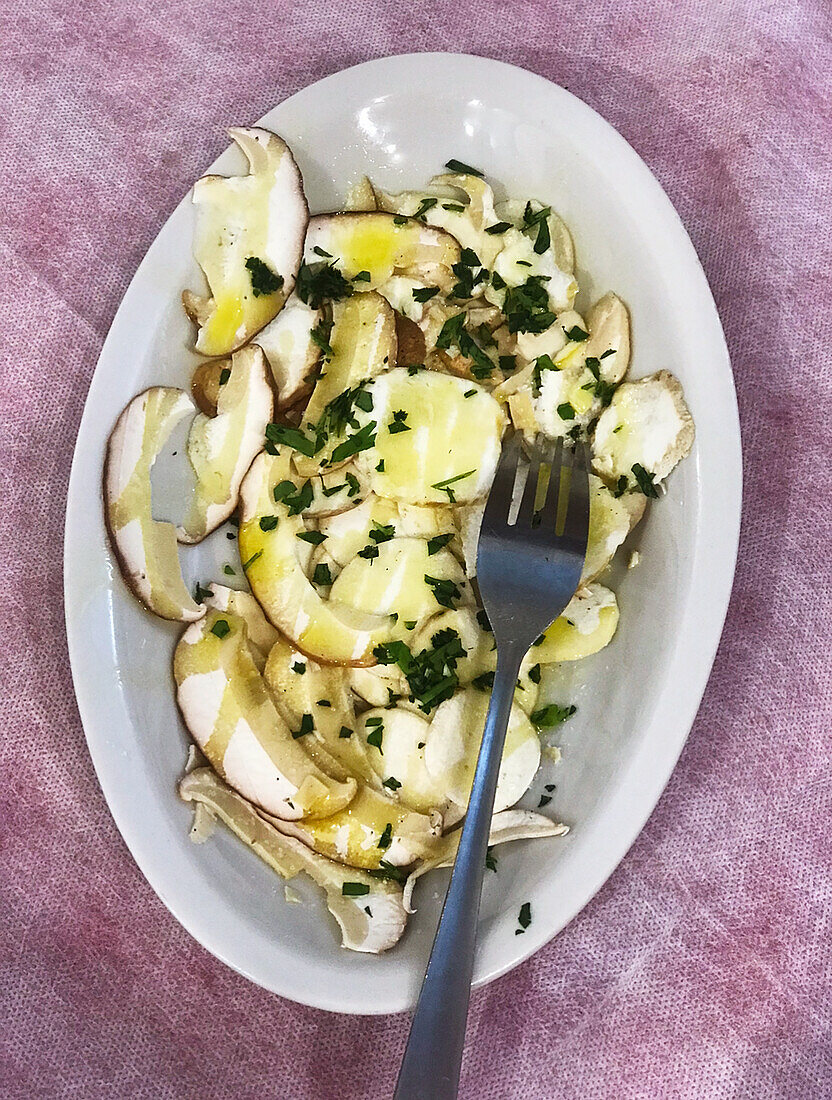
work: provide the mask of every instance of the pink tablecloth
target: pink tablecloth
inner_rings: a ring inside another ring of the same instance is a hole
[[[407,1027],[403,1017],[364,1021],[301,1008],[260,991],[213,959],[176,924],[139,874],[108,816],[85,749],[65,655],[61,594],[63,504],[75,433],[99,348],[128,280],[174,203],[224,144],[223,125],[252,119],[320,75],[389,52],[448,48],[511,60],[566,86],[616,124],[657,173],[691,233],[713,287],[731,348],[744,427],[746,498],[737,582],[723,641],[698,720],[675,775],[643,834],[609,884],[559,938],[516,972],[475,996],[462,1094],[466,1099],[832,1097],[830,986],[830,550],[830,256],[832,51],[828,0],[617,0],[533,2],[391,0],[59,2],[0,0],[0,302],[3,583],[8,584],[0,650],[0,1097],[286,1097],[292,1100],[373,1100],[389,1096]]]

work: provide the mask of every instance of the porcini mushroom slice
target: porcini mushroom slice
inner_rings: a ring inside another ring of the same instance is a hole
[[[664,480],[676,464],[690,452],[694,438],[694,424],[684,399],[682,388],[677,379],[667,371],[660,372],[619,386],[609,406],[602,414],[596,426],[593,439],[594,468],[599,475],[612,482],[625,478],[624,483],[648,496],[658,495],[654,486]]]
[[[359,387],[394,364],[396,356],[396,330],[393,310],[381,295],[372,292],[358,294],[332,306],[332,326],[328,340],[332,352],[316,384],[304,413],[304,422],[316,426],[316,447],[313,455],[295,454],[294,462],[299,474],[307,478],[320,473],[345,446],[345,440],[355,431],[355,411],[362,408],[371,415],[372,404]]]
[[[293,293],[287,300],[283,309],[257,334],[255,342],[264,352],[272,374],[277,393],[276,406],[278,410],[287,409],[311,393],[322,352],[320,344],[315,342],[312,335],[322,320],[321,309],[313,309]]]
[[[303,730],[291,730],[278,714],[248,646],[245,620],[227,611],[222,613],[210,608],[202,621],[192,624],[181,637],[174,652],[174,676],[177,686],[177,701],[187,728],[215,770],[235,789],[266,812],[283,819],[329,816],[348,805],[357,791],[354,779],[339,783],[316,766],[301,744]]]
[[[351,951],[379,953],[393,947],[400,938],[407,921],[402,902],[402,888],[397,882],[381,880],[357,869],[326,859],[294,837],[284,834],[279,825],[265,821],[250,804],[206,767],[192,771],[181,780],[178,791],[183,800],[205,805],[239,838],[284,879],[290,879],[304,872],[325,891],[327,906],[340,926],[343,946]]]
[[[389,280],[399,277],[413,279],[419,286],[438,286],[446,293],[455,281],[451,268],[460,258],[460,245],[450,234],[416,220],[383,212],[349,213],[319,215],[310,219],[304,247],[304,261],[313,280],[327,266],[332,266],[351,282],[364,273],[370,275],[354,283],[355,287],[365,290],[378,290],[382,295]]]
[[[239,542],[241,556],[252,591],[270,620],[296,648],[323,663],[353,665],[374,664],[373,648],[389,637],[390,618],[360,614],[345,606],[323,598],[307,577],[298,550],[310,545],[297,537],[306,533],[302,515],[293,513],[304,483],[293,470],[289,448],[282,445],[274,456],[263,453],[256,458],[242,485]]]
[[[183,581],[177,553],[176,531],[171,523],[154,520],[152,516],[150,469],[176,425],[195,410],[190,398],[181,390],[165,387],[154,387],[135,397],[119,416],[108,443],[104,477],[105,515],[110,538],[124,579],[141,602],[150,610],[163,618],[181,621],[197,621],[204,613],[204,608],[193,600]]]
[[[566,835],[569,831],[568,825],[555,822],[543,815],[528,810],[510,809],[495,814],[492,819],[489,836],[489,847],[513,841]],[[403,903],[408,914],[415,911],[412,905],[412,893],[418,879],[430,871],[440,867],[453,866],[461,835],[461,830],[456,830],[443,837],[434,856],[418,864],[410,873],[405,883]]]
[[[543,664],[578,660],[600,651],[612,640],[618,624],[619,612],[617,601],[614,593],[600,584],[594,583],[578,590],[560,617],[546,629],[539,645],[535,643],[530,652],[535,661]]]
[[[232,128],[228,132],[249,161],[249,174],[242,176],[209,175],[198,180],[193,189],[193,202],[197,209],[193,252],[209,283],[210,298],[202,301],[189,291],[184,306],[200,324],[195,350],[210,356],[224,355],[244,344],[279,312],[294,285],[301,258],[308,213],[300,172],[286,143],[280,137],[262,128]]]
[[[265,359],[259,347],[252,345],[233,353],[226,377],[220,380],[216,416],[196,415],[190,429],[187,444],[188,458],[196,476],[196,484],[186,517],[176,534],[182,543],[196,543],[225,521],[236,507],[242,479],[264,443],[266,426],[272,419],[273,405],[272,390],[267,378]]]

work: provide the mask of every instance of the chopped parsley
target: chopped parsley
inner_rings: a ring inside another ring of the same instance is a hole
[[[564,420],[571,420],[575,418],[575,410],[571,403],[567,402],[557,405],[557,412],[560,418]]]
[[[365,872],[375,878],[387,881],[394,881],[400,883],[404,882],[408,874],[400,868],[382,859],[377,869],[370,869]]]
[[[353,730],[349,727],[342,725],[339,732],[339,738],[344,739],[349,738],[353,735]]]
[[[431,587],[435,598],[439,605],[452,609],[455,607],[455,601],[461,600],[461,593],[458,587],[453,581],[446,579],[433,578],[426,574],[424,578],[425,583]]]
[[[496,270],[491,273],[491,283],[495,290],[505,289],[507,285],[505,281],[499,273]]]
[[[442,205],[443,209],[453,212],[458,213],[462,213],[465,209],[464,205],[457,203],[443,203]]]
[[[306,663],[297,661],[292,664],[292,671],[299,675],[305,674],[307,667]]]
[[[412,295],[415,301],[419,303],[423,303],[428,301],[439,293],[439,287],[432,287],[414,288],[412,291]]]
[[[375,431],[377,425],[375,421],[370,421],[357,432],[338,445],[334,450],[331,457],[331,463],[337,463],[362,451],[369,449],[374,446],[376,440]]]
[[[210,632],[219,639],[226,637],[230,632],[231,628],[227,620],[223,619],[218,619],[213,625]]]
[[[245,262],[245,266],[249,273],[254,297],[267,296],[280,290],[284,283],[283,277],[272,270],[262,259],[250,255]]]
[[[203,587],[200,583],[197,583],[194,592],[194,598],[196,603],[201,603],[212,596],[212,592],[211,589]]]
[[[276,503],[283,503],[287,510],[289,516],[299,515],[312,504],[314,497],[313,487],[310,480],[305,481],[301,487],[297,488],[293,482],[286,480],[277,485],[272,492]]]
[[[622,474],[617,480],[616,487],[613,491],[613,496],[617,498],[623,495],[627,491],[629,482],[627,476]]]
[[[586,341],[589,337],[589,333],[584,330],[577,325],[575,325],[569,329],[564,329],[564,331],[569,340],[576,342],[581,342]]]
[[[395,777],[391,776],[383,781],[382,785],[387,788],[393,791],[397,790],[403,785]]]
[[[223,571],[225,575],[232,576],[236,575],[235,571],[230,564],[225,564],[223,567]]]
[[[541,680],[541,668],[540,664],[536,664],[528,670],[528,678],[532,683],[539,684]]]
[[[377,544],[392,540],[395,536],[395,528],[392,524],[382,525],[373,519],[373,528],[369,533],[369,538]]]
[[[384,730],[380,718],[376,727],[371,729],[367,736],[367,744],[378,749],[379,752],[382,752],[382,743]],[[366,721],[369,728],[373,720]]]
[[[311,733],[314,728],[314,724],[311,713],[303,713],[300,726],[298,730],[292,732],[292,736],[294,739],[298,739]]]
[[[325,708],[331,708],[332,704],[330,700],[326,699],[317,700],[317,706]]]
[[[537,211],[532,210],[531,202],[527,202],[524,210],[522,231],[530,234],[536,231],[536,237],[534,248],[535,254],[542,255],[549,247],[551,242],[548,222],[548,218],[551,213],[551,207],[544,207]]]
[[[385,468],[385,460],[381,459],[378,463],[375,468],[376,472],[384,472]]]
[[[331,358],[335,354],[329,341],[331,336],[332,324],[332,320],[323,320],[310,330],[310,337],[313,343],[321,349],[327,359]]]
[[[296,288],[298,296],[312,308],[317,310],[326,301],[335,301],[351,296],[353,292],[351,284],[333,263],[318,262],[310,264],[303,263],[298,273]]]
[[[487,850],[485,864],[486,862],[486,868],[496,873],[498,869],[497,864],[497,859],[493,854],[493,847],[488,847]]]
[[[576,713],[577,708],[575,705],[563,706],[556,704],[549,704],[533,712],[530,716],[531,723],[539,729],[549,728],[563,723]]]
[[[469,175],[475,176],[481,178],[485,177],[483,172],[466,164],[455,158],[451,158],[444,166],[449,171],[456,174]]]
[[[219,385],[224,386],[228,381],[230,377],[231,373],[230,368],[224,368],[220,370],[219,381]]]
[[[435,536],[427,540],[427,548],[428,556],[432,556],[447,545],[454,537],[453,533],[448,533]]]
[[[475,395],[478,391],[475,389],[471,389],[464,392],[463,397],[467,399]]]
[[[357,477],[349,471],[345,476],[346,484],[349,486],[347,495],[349,499],[353,497],[360,491],[360,483]]]
[[[333,580],[329,565],[325,563],[319,563],[314,570],[312,579],[315,584],[323,586],[332,586]]]
[[[456,499],[455,494],[451,486],[456,483],[472,475],[475,471],[471,470],[449,478],[434,484],[431,487],[436,490],[447,494],[450,503],[455,503]]]
[[[538,808],[542,808],[551,803],[552,799],[552,795],[542,795],[538,803]]]
[[[333,255],[328,252],[321,247],[317,245],[313,247],[313,253],[323,258],[329,259],[333,259]]]
[[[377,646],[373,652],[380,664],[396,664],[404,674],[413,698],[425,713],[452,696],[459,683],[456,668],[458,661],[467,655],[457,631],[448,628],[437,632],[432,636],[430,646],[414,655],[404,642],[396,641]]]
[[[412,216],[415,219],[425,221],[425,213],[438,204],[438,199],[434,197],[425,197],[420,202],[419,206]]]
[[[397,410],[393,412],[393,419],[388,425],[388,432],[391,434],[396,434],[412,430],[406,422],[408,414],[405,410]]]
[[[519,928],[515,930],[515,935],[523,934],[530,925],[532,921],[531,910],[531,906],[529,902],[525,902],[521,906],[518,916],[518,920]]]
[[[364,282],[371,282],[371,276],[370,272],[366,270],[362,270],[352,277],[352,281],[355,282],[363,281]]]
[[[300,531],[302,532],[297,532],[296,537],[300,540],[308,543],[314,546],[320,545],[327,537],[323,532],[317,531]]]
[[[380,836],[377,847],[383,850],[388,848],[390,846],[392,839],[392,823],[387,823],[385,826],[383,831]]]
[[[368,544],[360,551],[358,551],[357,556],[363,559],[371,561],[371,562],[379,556],[378,546],[374,544]]]
[[[640,463],[634,463],[631,468],[639,490],[648,498],[659,498],[658,490],[655,484],[654,475],[643,467]]]
[[[242,563],[242,567],[244,571],[248,569],[252,564],[262,556],[263,552],[262,549],[257,551],[246,561]]]
[[[266,426],[265,436],[270,443],[286,445],[308,457],[312,457],[317,449],[315,440],[307,436],[299,428],[271,423]]]
[[[521,286],[507,288],[503,308],[509,333],[526,332],[538,334],[548,329],[556,320],[556,315],[550,310],[548,294],[540,276],[532,276]]]
[[[490,690],[493,686],[495,675],[494,671],[489,671],[475,677],[472,681],[472,685],[479,690]]]
[[[500,221],[485,228],[484,233],[491,235],[498,235],[503,234],[512,227],[510,222],[505,221]]]
[[[368,895],[370,892],[370,888],[369,884],[350,881],[346,881],[342,883],[342,895],[349,897],[356,897]]]
[[[407,224],[409,219],[405,216],[398,215],[393,218],[393,224],[396,226],[403,226]]]
[[[259,526],[262,531],[267,531],[274,530],[278,524],[278,517],[273,515],[268,516],[261,516],[259,520]]]

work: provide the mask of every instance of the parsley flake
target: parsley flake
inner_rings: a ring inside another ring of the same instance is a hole
[[[245,262],[245,266],[249,273],[254,297],[267,296],[280,290],[284,283],[283,277],[272,270],[262,259],[250,255]]]
[[[227,620],[223,619],[218,619],[213,625],[210,632],[219,639],[222,639],[230,633],[231,628]]]

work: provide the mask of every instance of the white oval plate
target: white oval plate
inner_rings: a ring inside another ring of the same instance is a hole
[[[499,851],[499,873],[486,881],[475,983],[481,985],[508,971],[552,938],[590,900],[628,850],[662,793],[696,714],[718,643],[732,583],[740,519],[741,471],[738,414],[727,350],[712,296],[690,240],[663,190],[635,152],[602,118],[566,91],[528,72],[494,61],[459,55],[414,54],[369,62],[322,80],[278,106],[261,121],[287,139],[299,162],[313,212],[337,208],[351,182],[364,172],[390,189],[419,187],[452,156],[480,167],[510,195],[540,197],[560,212],[575,235],[583,307],[611,287],[629,304],[633,320],[635,376],[668,367],[681,379],[698,429],[694,453],[670,476],[667,496],[654,504],[636,534],[643,563],[618,583],[622,623],[613,645],[595,658],[563,669],[550,689],[561,702],[577,701],[579,713],[560,730],[563,763],[546,763],[528,803],[535,806],[544,782],[558,783],[550,809],[573,827],[567,839],[527,842]],[[187,385],[195,357],[187,348],[194,337],[178,303],[182,288],[203,286],[191,257],[192,206],[186,198],[168,220],[135,275],[104,344],[79,431],[68,497],[65,554],[66,617],[73,678],[89,748],[112,815],[142,872],[177,919],[212,953],[251,979],[288,998],[328,1010],[384,1014],[413,1006],[437,919],[442,876],[423,879],[415,898],[420,907],[400,945],[383,957],[360,956],[340,950],[334,924],[311,882],[299,887],[306,904],[287,904],[282,881],[222,829],[201,847],[188,841],[190,811],[175,795],[188,744],[174,704],[169,662],[178,629],[145,613],[125,590],[105,537],[99,493],[105,438],[128,398],[151,384]],[[186,580],[216,578],[221,562],[238,558],[222,530],[203,546],[181,551]],[[208,171],[240,172],[242,161],[229,149]],[[534,919],[526,934],[515,936],[519,907],[530,900]]]

